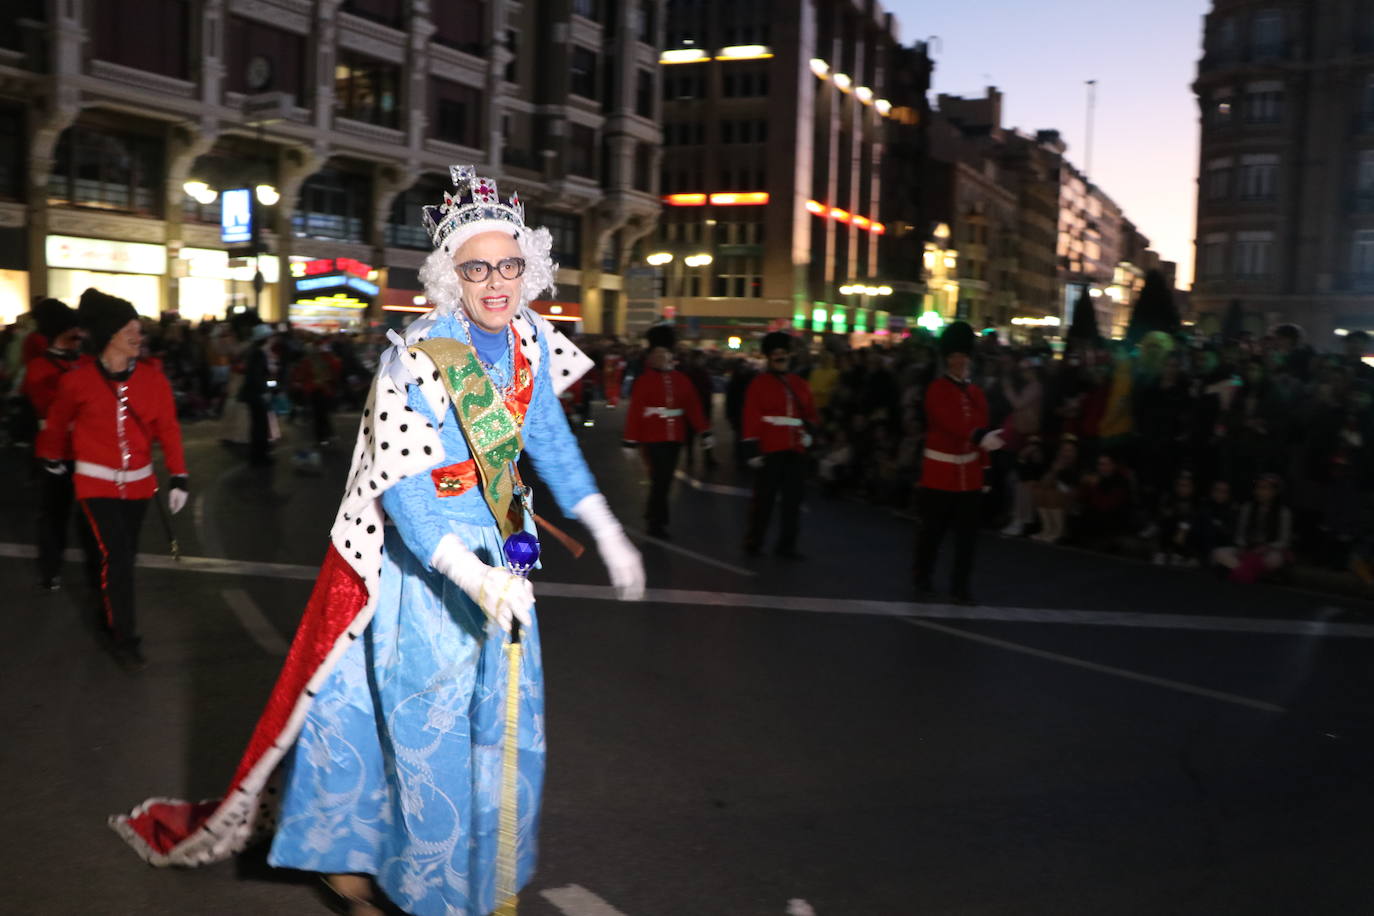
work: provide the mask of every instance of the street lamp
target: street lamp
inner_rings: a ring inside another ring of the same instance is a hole
[[[703,253],[684,257],[684,264],[689,267],[697,267],[708,266],[713,263],[713,258],[710,254]]]
[[[644,260],[648,265],[657,267],[671,263],[674,259],[674,255],[669,252],[659,252],[648,255]]]
[[[280,199],[280,194],[274,186],[267,184],[258,184],[255,189],[255,194],[259,203],[265,206],[274,206]]]

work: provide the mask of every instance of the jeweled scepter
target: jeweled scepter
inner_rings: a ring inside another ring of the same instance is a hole
[[[494,916],[515,916],[517,909],[516,889],[518,816],[518,744],[520,705],[521,661],[521,636],[519,619],[512,619],[509,639],[505,647],[507,666],[505,740],[503,745],[501,807],[499,816],[496,896]],[[540,553],[539,541],[533,534],[522,530],[507,536],[503,547],[507,568],[516,576],[527,577],[537,563]]]

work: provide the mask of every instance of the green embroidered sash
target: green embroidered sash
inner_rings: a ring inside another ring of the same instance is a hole
[[[439,370],[454,406],[461,428],[468,443],[482,486],[482,495],[494,515],[503,538],[521,529],[523,520],[520,503],[516,499],[512,468],[522,449],[520,426],[482,367],[472,346],[452,338],[436,337],[422,341],[411,348],[425,352]]]

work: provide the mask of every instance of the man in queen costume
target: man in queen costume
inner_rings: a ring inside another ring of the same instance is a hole
[[[416,321],[383,357],[364,412],[346,491],[331,531],[331,544],[281,674],[224,799],[193,803],[154,798],[110,823],[152,865],[196,865],[220,860],[241,851],[255,832],[274,830],[269,861],[276,866],[322,872],[358,913],[372,913],[370,875],[395,905],[416,916],[462,916],[514,911],[514,895],[533,873],[545,753],[540,652],[530,583],[506,567],[504,539],[535,524],[515,463],[523,448],[565,513],[582,521],[594,537],[620,597],[633,601],[644,594],[643,564],[598,490],[560,408],[557,394],[592,362],[526,305],[553,282],[550,233],[524,226],[522,203],[499,200],[496,185],[467,165],[450,169],[457,192],[423,214],[435,245],[420,274],[434,309]],[[506,675],[519,676],[517,746],[502,761],[517,703],[507,703]],[[522,639],[510,640],[513,620]]]

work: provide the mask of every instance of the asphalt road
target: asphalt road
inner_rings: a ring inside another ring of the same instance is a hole
[[[595,552],[576,562],[554,545],[536,582],[545,650],[550,754],[538,877],[521,902],[528,916],[767,916],[805,899],[819,916],[935,914],[1260,914],[1369,912],[1374,887],[1366,843],[1374,818],[1374,605],[1276,588],[1238,588],[1204,575],[987,536],[981,541],[974,609],[909,603],[910,521],[862,505],[812,498],[803,522],[805,562],[742,556],[743,480],[721,470],[678,488],[670,544],[641,539],[652,592],[640,603],[611,602]],[[0,452],[0,597],[10,637],[0,647],[0,776],[9,789],[0,852],[8,866],[0,912],[41,914],[302,914],[327,912],[310,876],[267,869],[260,851],[198,871],[147,869],[103,823],[151,794],[198,798],[221,792],[268,690],[311,585],[346,469],[348,448],[326,453],[322,476],[298,476],[287,461],[253,472],[203,424],[187,427],[193,503],[176,521],[185,562],[170,565],[156,516],[146,520],[138,591],[150,669],[130,677],[98,649],[89,621],[91,596],[78,582],[56,594],[39,593],[26,551],[35,499],[22,453]],[[597,427],[578,431],[611,503],[629,528],[642,530],[640,473],[619,454],[619,416],[603,410]]]

